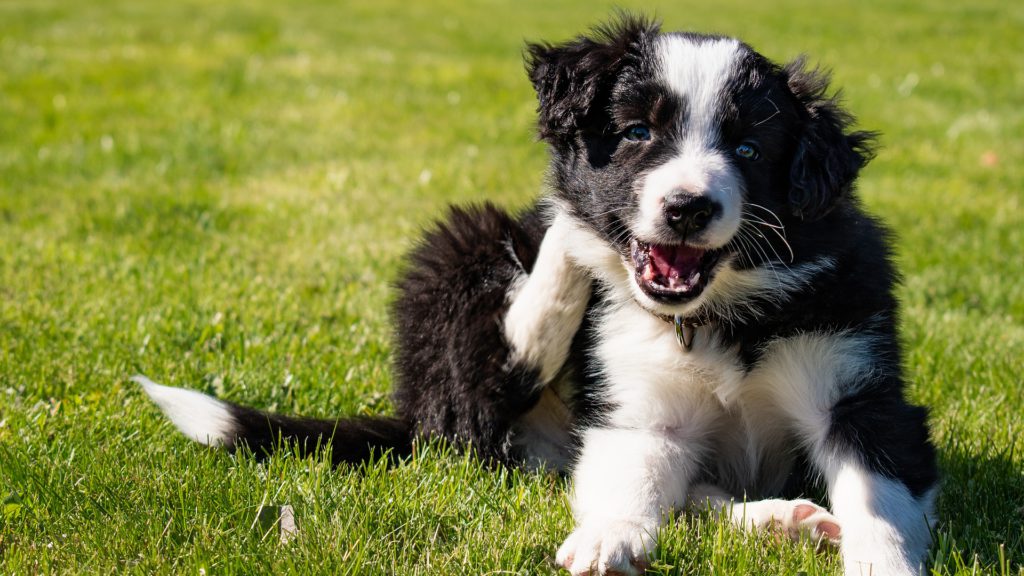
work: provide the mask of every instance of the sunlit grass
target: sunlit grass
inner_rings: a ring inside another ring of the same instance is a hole
[[[390,412],[388,300],[403,254],[445,203],[485,199],[522,207],[542,189],[546,154],[533,135],[534,100],[520,61],[523,39],[563,40],[611,13],[611,3],[481,2],[246,2],[242,3],[13,0],[0,4],[0,501],[0,573],[267,573],[432,574],[553,572],[552,555],[571,525],[563,480],[547,475],[498,472],[437,445],[426,446],[405,466],[331,470],[322,460],[275,456],[264,464],[203,449],[176,435],[126,377],[137,372],[262,407],[317,416]],[[861,195],[898,233],[906,361],[913,399],[928,404],[945,477],[934,553],[936,574],[1024,574],[1024,455],[1016,442],[1024,411],[1024,192],[1023,8],[1011,3],[760,3],[625,3],[657,14],[670,26],[737,34],[780,61],[805,52],[831,68],[863,126],[883,131],[883,150],[861,179]],[[803,545],[748,537],[706,518],[676,521],[664,530],[656,574],[838,574],[838,559]],[[256,520],[260,505],[293,505],[300,535],[283,545]]]

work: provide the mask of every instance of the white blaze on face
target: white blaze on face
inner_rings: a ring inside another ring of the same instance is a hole
[[[736,39],[692,40],[682,36],[665,35],[658,39],[657,54],[662,82],[684,102],[685,116],[680,126],[675,126],[673,130],[682,130],[675,156],[645,176],[639,191],[639,220],[634,227],[637,235],[646,241],[673,240],[674,234],[667,226],[663,212],[664,198],[675,190],[682,190],[695,195],[706,195],[722,206],[722,212],[696,240],[702,247],[717,248],[728,242],[739,227],[742,198],[742,179],[724,153],[719,148],[718,110],[725,100],[728,83],[734,73],[741,54],[740,44]]]

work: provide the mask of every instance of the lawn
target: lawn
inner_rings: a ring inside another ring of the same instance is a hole
[[[137,373],[256,406],[316,416],[391,412],[388,303],[403,254],[444,204],[489,198],[511,207],[523,206],[541,190],[546,153],[533,134],[535,102],[520,59],[524,39],[563,40],[610,14],[611,2],[349,0],[336,3],[278,1],[6,0],[0,3],[0,561],[1,573],[554,574],[553,553],[571,526],[563,480],[550,475],[488,470],[439,444],[424,445],[407,465],[333,469],[321,459],[279,455],[261,463],[196,446],[174,432],[128,377]],[[907,372],[913,400],[928,405],[945,478],[933,553],[935,574],[1024,574],[1024,401],[1024,4],[1002,0],[902,2],[619,2],[659,14],[667,26],[735,34],[778,61],[805,53],[832,68],[862,126],[883,131],[884,148],[860,180],[864,201],[897,231]],[[664,529],[656,574],[838,574],[837,555],[741,534],[706,518],[679,520]],[[259,518],[260,506],[292,505],[300,532],[285,544]]]

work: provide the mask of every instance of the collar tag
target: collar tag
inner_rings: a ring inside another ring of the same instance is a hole
[[[681,316],[677,315],[673,317],[673,322],[678,343],[683,350],[687,352],[692,350],[696,327],[692,324],[685,322]]]

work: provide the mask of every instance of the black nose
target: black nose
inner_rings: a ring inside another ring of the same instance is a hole
[[[666,221],[670,227],[684,236],[699,232],[707,227],[714,217],[721,213],[721,205],[704,196],[700,196],[685,192],[672,192],[665,198],[664,211]]]

